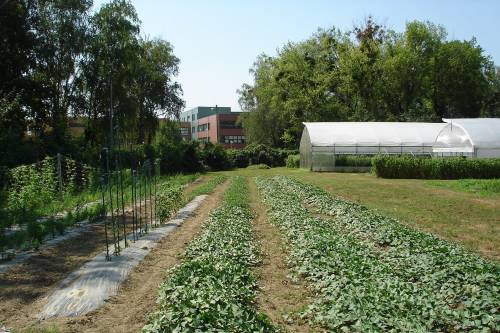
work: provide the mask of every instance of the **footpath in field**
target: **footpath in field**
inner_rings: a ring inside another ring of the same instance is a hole
[[[235,177],[225,195],[223,204],[212,212],[203,225],[203,232],[188,245],[183,262],[169,272],[167,277],[160,287],[159,310],[151,316],[150,322],[144,327],[144,332],[270,332],[276,330],[266,316],[258,312],[255,303],[257,288],[256,280],[250,268],[259,263],[259,255],[257,243],[253,237],[251,223],[253,215],[248,205],[248,183],[245,178]]]
[[[316,299],[304,313],[313,324],[334,331],[375,331],[416,332],[443,331],[449,332],[468,331],[478,331],[491,332],[500,330],[500,319],[498,305],[500,301],[500,266],[496,263],[485,260],[437,237],[411,229],[390,218],[371,211],[359,205],[341,200],[316,187],[285,177],[257,178],[257,184],[265,202],[270,209],[269,214],[273,223],[279,227],[289,242],[289,262],[295,266],[295,272],[305,278],[314,290]]]
[[[270,317],[273,323],[287,332],[309,332],[313,331],[306,321],[298,318],[297,314],[301,312],[312,300],[312,296],[308,290],[305,282],[300,279],[295,279],[290,276],[292,272],[286,260],[287,253],[281,232],[277,227],[269,222],[265,207],[261,201],[254,181],[250,181],[250,205],[255,215],[252,225],[255,236],[261,248],[261,264],[255,267],[254,270],[259,288],[257,296],[257,308]]]

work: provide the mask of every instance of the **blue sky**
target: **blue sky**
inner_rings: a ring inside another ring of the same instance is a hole
[[[335,26],[343,30],[349,30],[370,15],[396,31],[403,31],[406,22],[413,20],[426,20],[442,25],[448,30],[449,38],[462,40],[474,37],[496,64],[500,65],[500,0],[455,0],[385,1],[381,0],[339,1],[329,0],[275,1],[179,0],[132,0],[142,22],[142,33],[152,38],[159,37],[169,41],[174,47],[174,52],[181,62],[178,80],[182,85],[187,108],[204,105],[230,106],[235,110],[239,110],[236,90],[245,82],[251,82],[248,70],[260,52],[274,56],[277,48],[289,41],[299,41],[307,38],[320,27],[325,28]],[[96,8],[107,1],[95,0]]]

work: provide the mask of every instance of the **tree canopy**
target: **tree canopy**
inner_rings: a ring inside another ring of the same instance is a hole
[[[0,3],[0,57],[3,63],[0,69],[0,139],[3,147],[9,147],[0,159],[0,165],[13,165],[24,161],[22,156],[12,157],[12,145],[29,145],[34,159],[57,152],[69,153],[68,125],[71,119],[78,119],[85,127],[85,135],[79,147],[96,147],[103,144],[109,145],[112,137],[128,145],[151,142],[160,116],[177,115],[184,104],[180,85],[173,79],[178,72],[179,60],[174,54],[172,45],[165,40],[144,38],[141,34],[139,18],[132,4],[125,0],[114,0],[101,6],[96,12],[92,11],[92,0],[9,0]],[[113,127],[110,135],[110,109],[113,116]]]
[[[403,34],[388,29],[369,18],[351,31],[343,32],[335,28],[319,30],[308,39],[297,43],[288,43],[279,49],[277,55],[273,57],[263,54],[258,57],[250,71],[253,77],[252,84],[243,84],[238,92],[240,105],[244,111],[252,111],[241,118],[249,142],[269,144],[280,147],[297,147],[302,130],[302,121],[438,121],[443,117],[465,117],[496,116],[500,115],[499,102],[500,83],[498,70],[474,39],[462,41],[448,40],[446,30],[442,27],[429,22],[408,22]]]

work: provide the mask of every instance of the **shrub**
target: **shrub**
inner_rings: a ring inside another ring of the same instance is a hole
[[[233,167],[240,168],[244,168],[248,166],[248,162],[249,160],[248,155],[246,150],[242,149],[227,149],[226,152],[228,159],[232,166]]]
[[[300,154],[295,154],[293,155],[288,155],[288,156],[286,160],[286,167],[289,168],[299,168],[300,166]]]
[[[292,150],[276,148],[261,144],[251,144],[243,149],[238,150],[234,149],[228,149],[227,152],[228,159],[233,167],[243,168],[253,164],[265,164],[271,167],[284,166],[286,165],[286,160],[289,155],[298,154],[298,150]]]
[[[205,143],[199,151],[199,157],[201,162],[211,170],[218,171],[223,170],[230,169],[232,165],[228,158],[228,156],[225,150],[221,145],[217,144],[215,145],[211,143]]]
[[[156,197],[155,204],[156,213],[160,223],[166,222],[172,215],[182,204],[182,186],[166,183],[161,185],[159,189]]]
[[[487,179],[490,178],[500,178],[500,159],[468,159],[460,157],[458,158],[419,158],[408,156],[376,156],[373,160],[373,170],[378,177],[389,178],[406,178],[429,179],[444,179],[481,178]]]

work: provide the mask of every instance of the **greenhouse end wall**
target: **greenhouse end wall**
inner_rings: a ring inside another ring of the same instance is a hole
[[[299,148],[300,158],[300,168],[305,168],[309,170],[311,169],[312,158],[311,153],[312,153],[311,146],[310,138],[306,127],[304,127],[304,128],[301,139]]]

